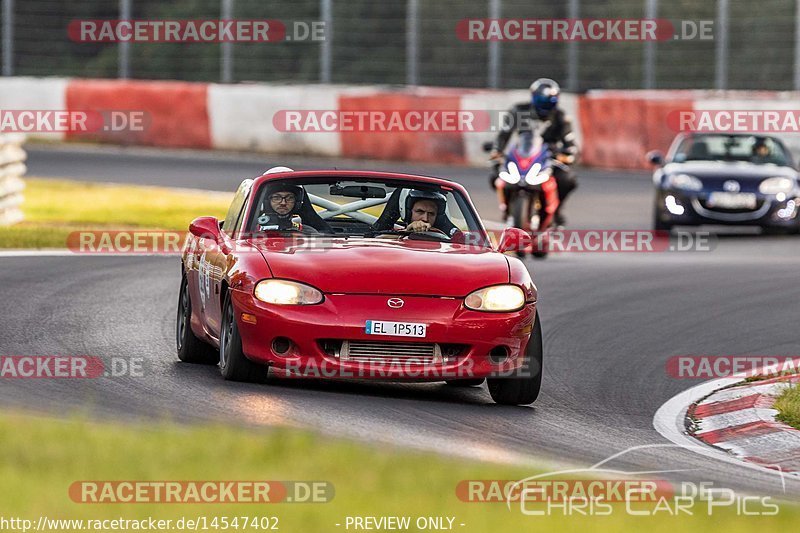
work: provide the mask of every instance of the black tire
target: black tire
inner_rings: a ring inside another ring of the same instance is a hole
[[[525,199],[523,191],[517,191],[509,208],[513,221],[514,228],[524,229],[523,222],[524,224],[524,209]]]
[[[796,234],[796,230],[793,230],[789,228],[773,227],[762,227],[761,229],[762,235],[769,236],[784,236],[789,235]]]
[[[187,277],[184,275],[181,282],[178,303],[176,326],[176,347],[179,360],[189,363],[210,364],[217,364],[219,356],[217,350],[197,337],[192,330],[190,324],[192,309]]]
[[[671,232],[673,226],[671,223],[662,221],[660,216],[660,212],[658,206],[658,202],[656,201],[653,208],[653,229],[656,231],[662,231]]]
[[[526,374],[536,374],[515,378],[506,378],[500,377],[487,379],[489,392],[495,402],[502,405],[529,405],[537,399],[541,388],[543,355],[542,332],[539,318],[537,313],[530,341],[527,346],[522,371]]]
[[[474,387],[479,386],[483,384],[486,378],[474,378],[471,379],[446,380],[446,384],[450,386],[457,387]]]
[[[523,229],[523,214],[525,199],[522,191],[517,191],[514,196],[508,208],[508,209],[513,221],[513,227],[520,229]],[[523,259],[526,257],[526,250],[517,250],[515,253],[518,258]]]
[[[220,372],[225,380],[253,383],[262,383],[266,382],[269,372],[268,366],[255,363],[251,361],[244,355],[240,336],[234,314],[230,293],[227,293],[222,310],[222,323],[220,331],[220,347],[218,355]]]

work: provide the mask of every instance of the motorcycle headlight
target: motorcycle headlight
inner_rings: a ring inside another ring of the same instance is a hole
[[[508,312],[520,310],[525,304],[525,295],[522,289],[516,285],[507,284],[488,287],[473,292],[465,298],[465,306],[470,309],[478,311]]]
[[[790,194],[794,188],[795,183],[792,179],[785,177],[773,177],[763,180],[759,186],[759,192],[766,195],[775,195],[781,193]]]
[[[669,175],[666,180],[666,185],[669,187],[685,190],[696,191],[702,190],[703,186],[702,182],[697,178],[688,174],[676,174],[672,175]]]
[[[266,303],[285,305],[311,305],[323,302],[323,294],[316,288],[300,283],[283,280],[270,279],[259,282],[256,286],[254,291],[254,295],[257,299]]]
[[[499,173],[499,177],[504,181],[508,183],[513,185],[519,183],[521,177],[520,173],[516,164],[513,161],[508,163],[507,167],[507,171],[503,171]]]
[[[543,184],[549,179],[550,175],[548,170],[542,171],[542,165],[536,162],[526,175],[525,180],[527,184],[532,186],[539,185]]]

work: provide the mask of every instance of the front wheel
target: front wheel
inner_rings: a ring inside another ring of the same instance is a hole
[[[656,200],[653,210],[653,229],[656,231],[660,231],[671,232],[673,225],[671,222],[663,221],[660,215],[660,211],[658,205],[658,201]]]
[[[267,379],[269,370],[267,366],[257,364],[247,359],[243,352],[241,339],[238,329],[229,292],[225,300],[220,337],[219,362],[220,372],[225,380],[255,383],[264,383]]]
[[[533,330],[527,345],[522,368],[516,371],[524,373],[522,377],[512,378],[491,378],[487,379],[490,395],[495,402],[502,405],[529,405],[537,399],[540,391],[543,371],[542,365],[543,357],[542,331],[539,318],[537,313]]]

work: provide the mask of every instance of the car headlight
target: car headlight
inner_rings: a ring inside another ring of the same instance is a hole
[[[675,188],[685,190],[697,191],[702,190],[703,186],[702,182],[697,178],[688,174],[675,174],[667,176],[666,183],[667,187]]]
[[[504,285],[498,285],[485,288],[470,293],[465,299],[465,306],[470,309],[478,311],[516,311],[522,308],[525,304],[525,294],[521,288],[515,285],[508,284]]]
[[[323,294],[318,289],[301,283],[283,280],[270,279],[259,282],[256,286],[254,291],[254,295],[257,299],[266,303],[285,305],[311,305],[323,302]]]
[[[775,195],[781,193],[789,194],[794,189],[795,181],[786,177],[774,177],[763,180],[759,186],[759,192],[766,195]]]

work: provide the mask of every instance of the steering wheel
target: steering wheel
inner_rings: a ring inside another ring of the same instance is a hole
[[[433,227],[430,231],[416,232],[407,232],[407,236],[409,240],[429,240],[418,238],[421,237],[431,238],[441,242],[450,242],[451,238],[442,231]]]

